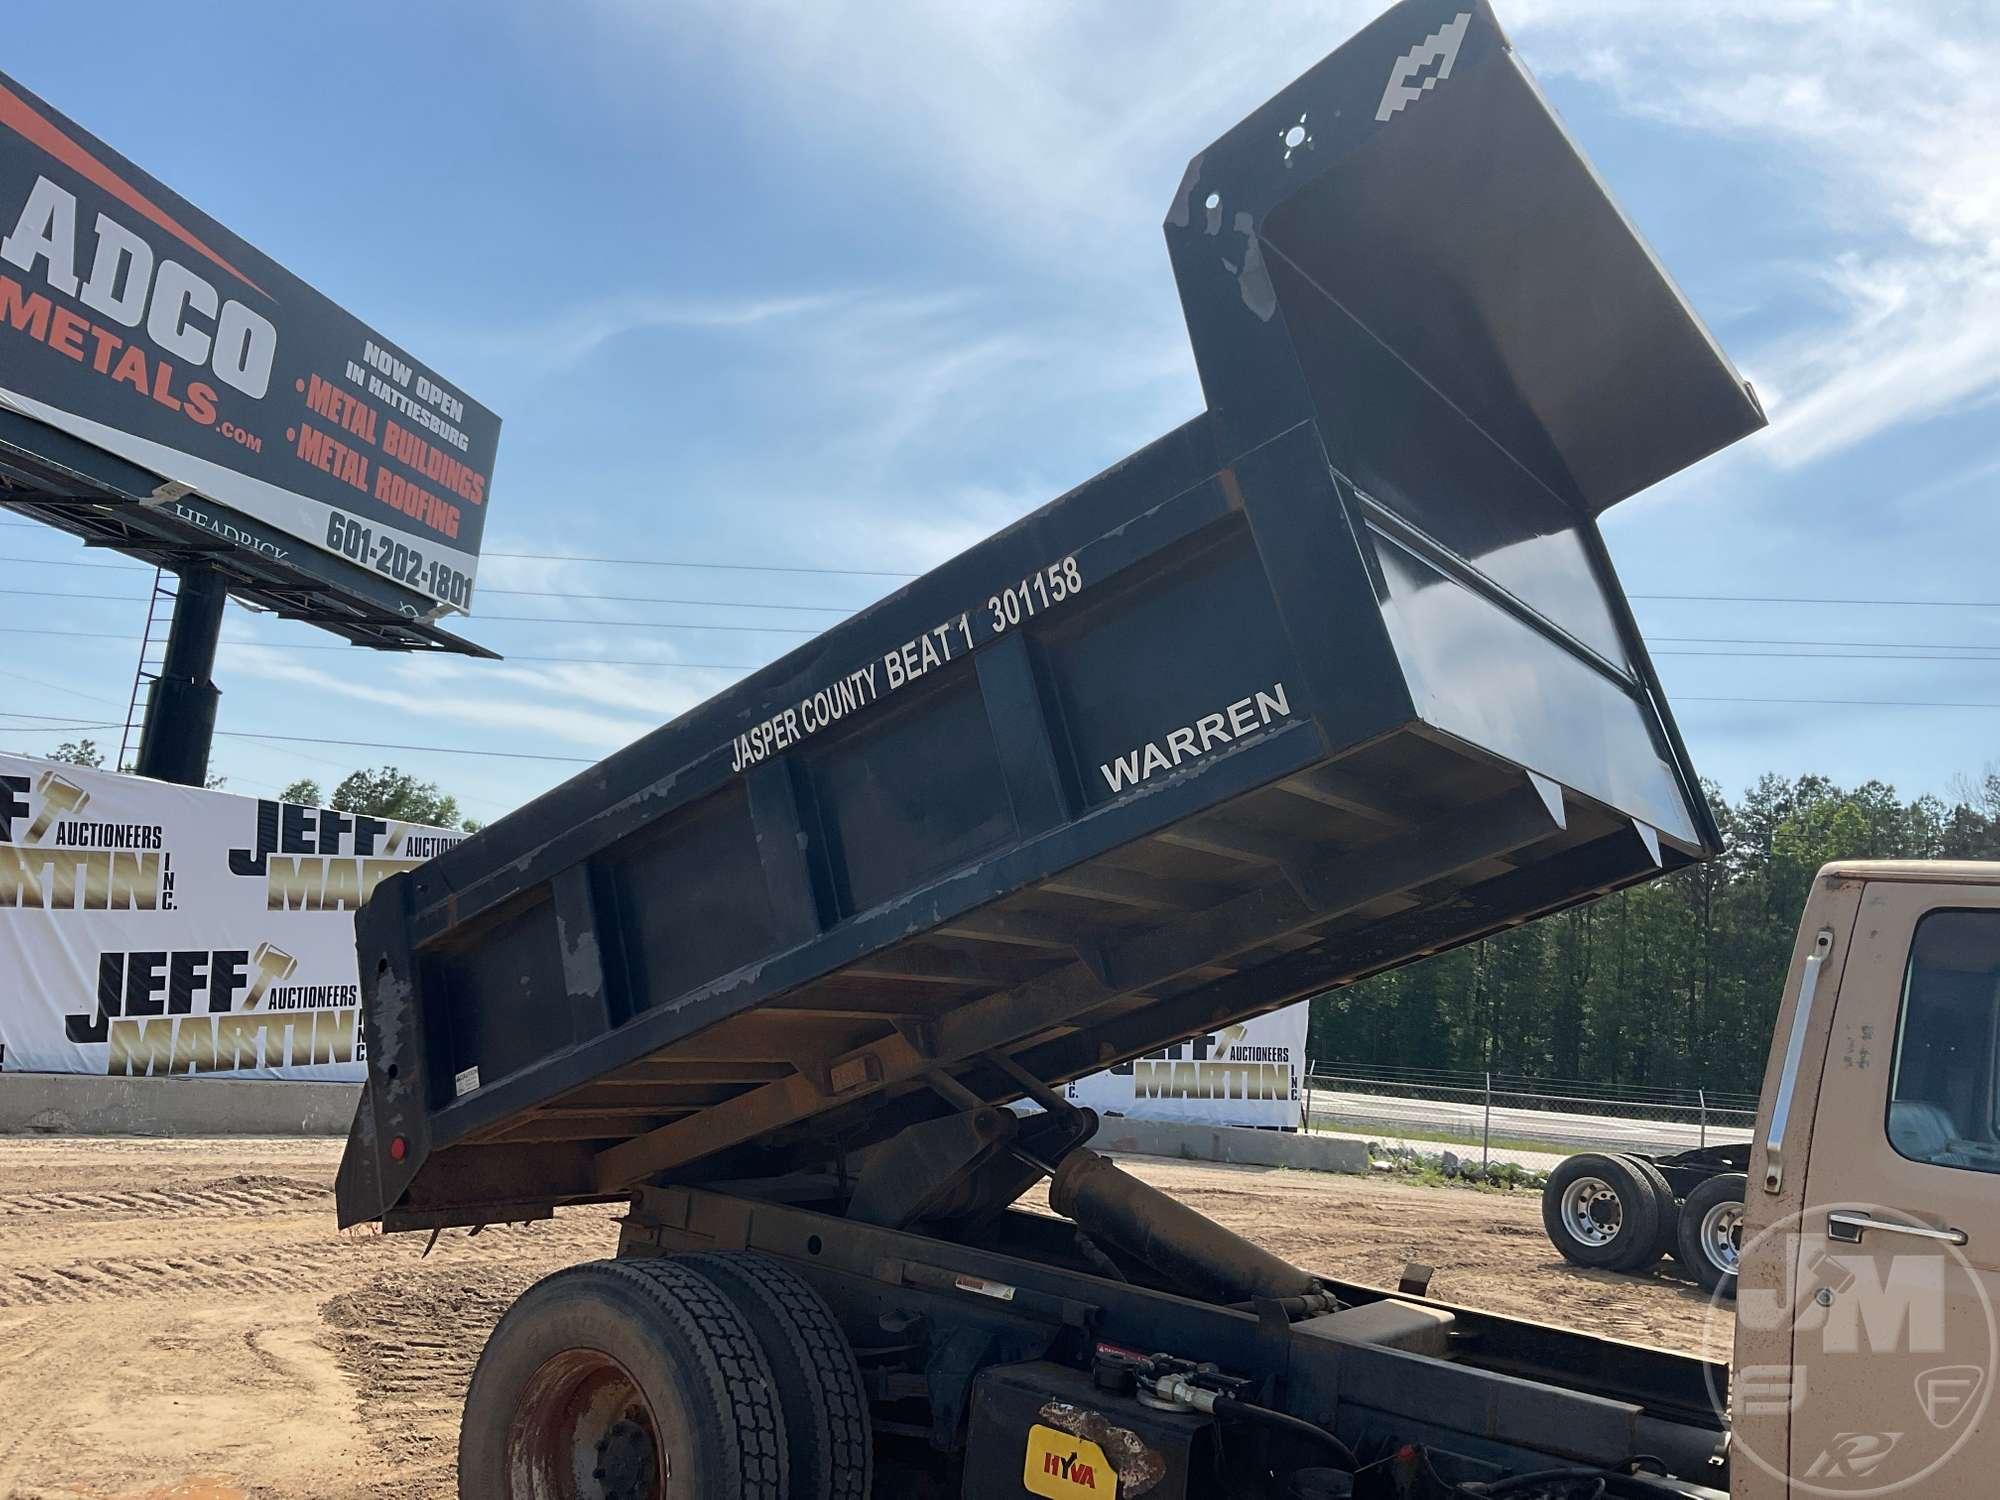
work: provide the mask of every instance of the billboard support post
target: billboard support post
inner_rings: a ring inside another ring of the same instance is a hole
[[[135,772],[141,776],[196,787],[205,785],[220,693],[212,678],[227,592],[225,577],[212,565],[196,563],[182,569],[162,671],[151,687]]]

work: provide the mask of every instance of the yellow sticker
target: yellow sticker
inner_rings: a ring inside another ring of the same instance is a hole
[[[1055,1500],[1079,1500],[1079,1496],[1102,1500],[1117,1495],[1119,1481],[1098,1444],[1037,1423],[1030,1427],[1022,1482],[1027,1492]]]

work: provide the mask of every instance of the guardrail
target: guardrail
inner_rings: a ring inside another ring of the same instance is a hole
[[[1609,1086],[1584,1082],[1435,1069],[1337,1068],[1309,1063],[1304,1083],[1306,1128],[1323,1132],[1366,1134],[1427,1149],[1479,1150],[1482,1165],[1498,1158],[1540,1166],[1576,1151],[1598,1149],[1664,1154],[1749,1140],[1755,1122],[1756,1098],[1740,1092],[1646,1086]]]

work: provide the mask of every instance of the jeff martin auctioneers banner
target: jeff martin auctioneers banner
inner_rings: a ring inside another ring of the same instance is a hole
[[[412,867],[467,836],[460,832],[191,788],[0,753],[0,1070],[128,1076],[186,1074],[357,1081],[365,1076],[352,912],[384,877]]]
[[[1302,1087],[1306,1064],[1308,1002],[1300,1002],[1261,1017],[1187,1039],[1136,1060],[1074,1081],[1065,1089],[1069,1100],[1107,1115],[1205,1124],[1300,1128]]]

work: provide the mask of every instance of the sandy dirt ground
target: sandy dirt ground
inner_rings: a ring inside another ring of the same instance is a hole
[[[0,1138],[0,1496],[100,1500],[342,1500],[450,1497],[459,1400],[487,1331],[511,1300],[542,1274],[613,1250],[617,1231],[611,1210],[573,1210],[540,1225],[447,1233],[424,1259],[424,1236],[336,1233],[331,1188],[340,1143],[329,1141],[164,1141]],[[1559,1260],[1542,1235],[1536,1197],[1426,1188],[1383,1180],[1139,1160],[1127,1164],[1213,1217],[1312,1269],[1359,1283],[1391,1285],[1410,1259],[1437,1266],[1434,1297],[1692,1352],[1702,1349],[1709,1302],[1690,1282],[1581,1273]]]

